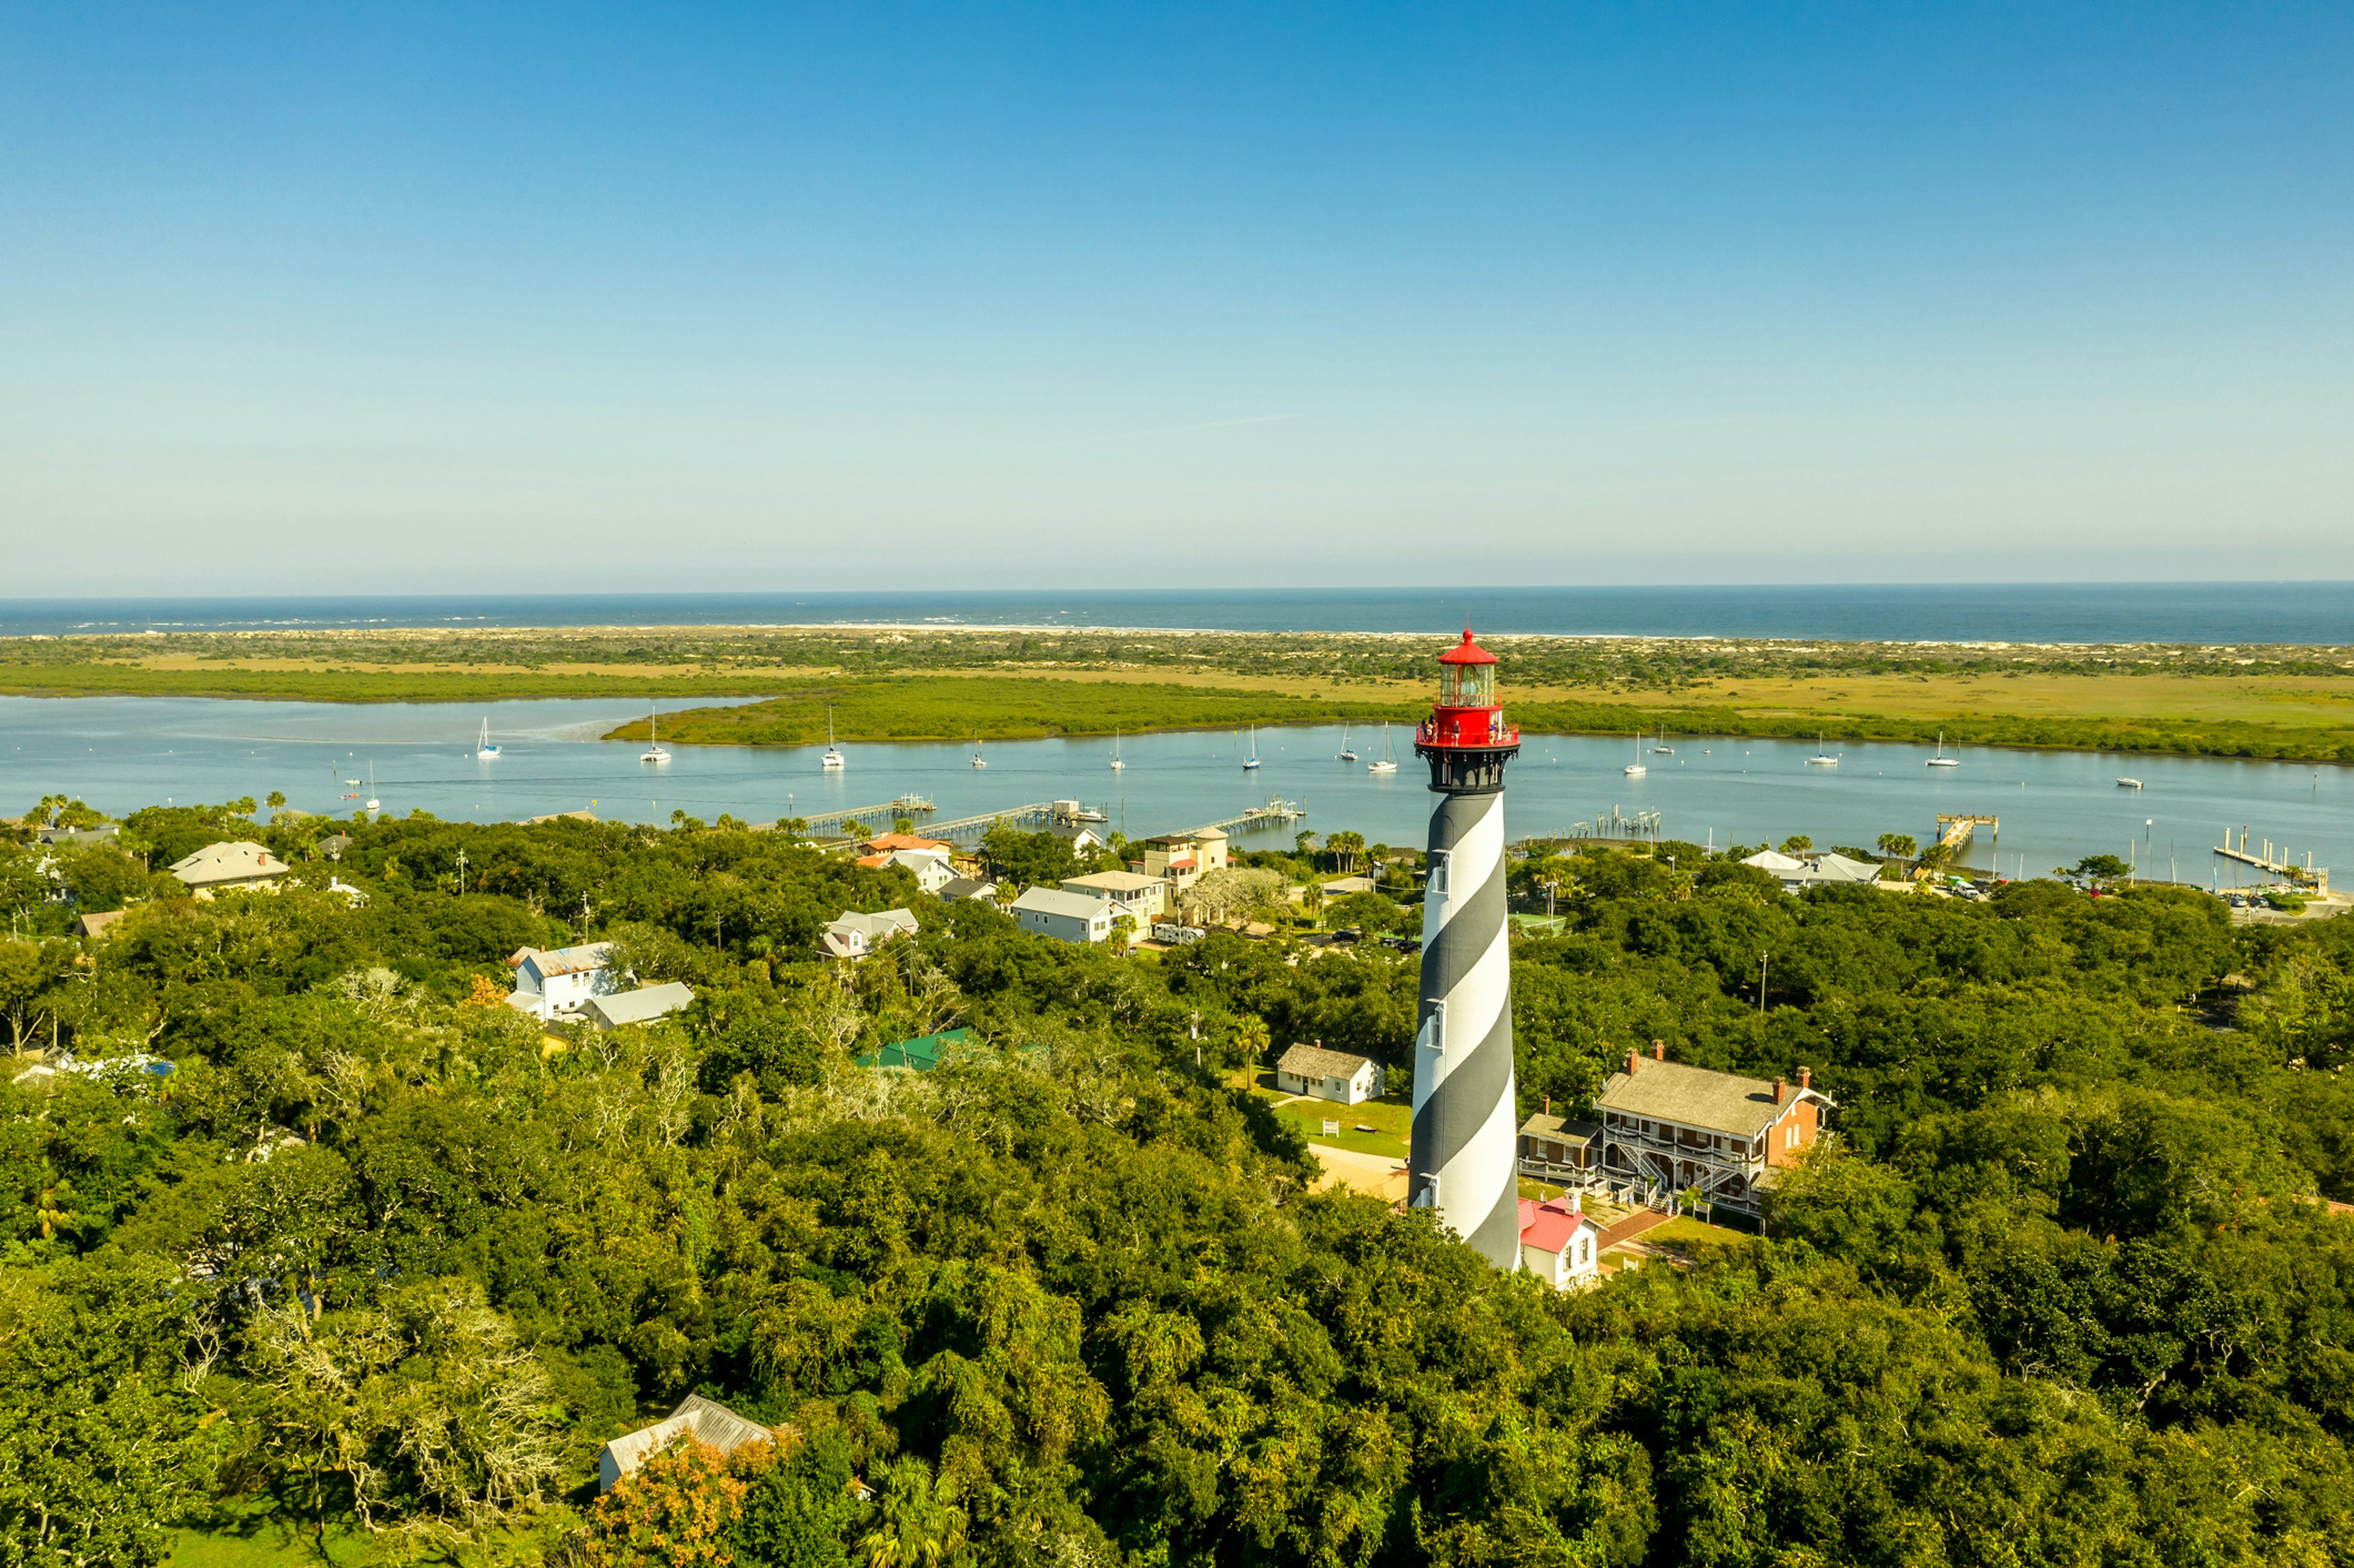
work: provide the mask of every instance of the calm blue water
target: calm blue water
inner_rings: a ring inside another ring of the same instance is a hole
[[[1226,818],[1277,795],[1306,805],[1310,831],[1357,830],[1370,841],[1420,845],[1431,800],[1410,752],[1393,777],[1337,761],[1341,732],[1317,727],[1258,731],[1258,771],[1241,769],[1244,736],[1197,733],[1127,737],[1125,772],[1112,773],[1105,742],[1053,740],[990,744],[987,770],[972,769],[969,745],[849,745],[843,772],[822,773],[816,748],[684,747],[660,770],[636,761],[642,747],[594,738],[643,712],[630,699],[510,702],[463,710],[450,705],[358,705],[150,698],[0,699],[0,805],[12,813],[58,789],[118,814],[156,801],[217,801],[283,789],[295,808],[348,815],[354,778],[389,811],[489,821],[586,808],[607,819],[665,821],[676,809],[709,821],[724,811],[752,821],[879,804],[908,791],[931,797],[946,818],[1065,797],[1103,806],[1112,825],[1136,837]],[[2097,852],[2138,859],[2157,874],[2233,885],[2236,874],[2208,851],[2240,826],[2354,877],[2354,769],[2240,761],[1964,749],[1960,768],[1927,770],[1920,747],[1869,745],[1848,749],[1836,771],[1807,767],[1815,743],[1676,738],[1673,757],[1641,752],[1648,774],[1626,779],[1629,740],[1530,735],[1510,775],[1506,810],[1515,837],[1563,832],[1619,813],[1659,810],[1666,835],[1719,846],[1808,834],[1819,844],[1870,844],[1883,831],[1933,839],[1938,811],[1998,815],[2002,870],[2035,874]],[[486,713],[506,755],[486,763],[471,756],[476,726]],[[1996,844],[1982,835],[1965,862],[1988,868]],[[1240,837],[1245,845],[1287,842],[1295,828]],[[1352,736],[1360,753],[1381,755],[1379,730]],[[2141,778],[2143,791],[2119,789],[2117,774]]]
[[[0,600],[0,635],[312,628],[848,624],[876,623],[1444,633],[1467,623],[1494,633],[1741,637],[1839,641],[2346,644],[2354,641],[2354,582],[2043,584],[1499,588],[1233,591],[667,594],[246,599]]]

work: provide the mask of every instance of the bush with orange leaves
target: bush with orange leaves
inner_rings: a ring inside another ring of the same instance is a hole
[[[769,1443],[749,1443],[728,1456],[700,1441],[686,1438],[650,1457],[596,1501],[578,1545],[581,1568],[726,1568],[737,1561],[730,1533],[739,1519],[749,1483],[777,1464],[777,1449]]]
[[[471,988],[468,993],[458,1004],[461,1007],[491,1007],[504,1004],[509,993],[509,990],[489,975],[478,973],[472,977]]]

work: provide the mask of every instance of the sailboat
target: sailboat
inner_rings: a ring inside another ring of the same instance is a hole
[[[1397,769],[1397,765],[1392,757],[1388,722],[1384,720],[1384,758],[1368,765],[1369,773],[1378,775],[1394,774]]]
[[[373,776],[373,766],[371,761],[368,767],[368,797],[364,802],[365,809],[371,813],[380,810],[380,801],[376,797]]]
[[[1951,758],[1944,757],[1942,749],[1942,729],[1938,735],[1936,755],[1925,761],[1925,766],[1935,768],[1955,768],[1960,765],[1958,758]]]
[[[821,756],[821,768],[828,770],[840,769],[845,767],[845,758],[835,746],[832,706],[829,706],[829,739],[827,750]]]
[[[1120,755],[1119,746],[1120,740],[1119,731],[1116,727],[1114,749],[1109,763],[1110,769],[1122,770],[1125,767],[1125,763]]]
[[[1664,727],[1659,733],[1659,740],[1652,749],[1655,755],[1675,755],[1674,748],[1667,745],[1665,739]]]
[[[976,737],[976,749],[970,759],[970,766],[977,769],[986,768],[988,764],[982,754],[982,737],[977,733]]]
[[[659,745],[658,735],[658,705],[650,706],[650,747],[641,755],[641,763],[665,764],[672,760],[672,755]]]
[[[501,747],[490,740],[487,717],[482,722],[475,756],[482,759],[494,759],[502,754]]]
[[[1643,777],[1649,771],[1641,758],[1640,736],[1638,731],[1635,738],[1635,756],[1633,760],[1623,768],[1622,771],[1626,777]]]
[[[1354,762],[1360,759],[1349,744],[1347,726],[1344,723],[1344,727],[1341,748],[1338,755],[1338,759],[1347,762]]]
[[[1260,766],[1260,760],[1256,754],[1255,726],[1250,729],[1250,752],[1242,764],[1245,770],[1257,770]]]
[[[1829,753],[1825,746],[1822,732],[1819,732],[1819,749],[1817,755],[1808,759],[1808,766],[1836,768],[1840,760],[1838,756]]]

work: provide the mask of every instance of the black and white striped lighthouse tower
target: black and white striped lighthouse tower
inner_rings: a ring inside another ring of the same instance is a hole
[[[1513,1156],[1516,1125],[1506,899],[1503,773],[1519,747],[1518,730],[1506,723],[1495,694],[1496,657],[1479,647],[1468,627],[1460,643],[1442,654],[1439,702],[1416,733],[1416,752],[1429,763],[1436,802],[1430,821],[1413,1106],[1410,1193],[1414,1205],[1436,1209],[1441,1222],[1500,1268],[1519,1262],[1520,1227]]]

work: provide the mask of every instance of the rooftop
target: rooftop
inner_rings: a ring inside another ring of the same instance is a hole
[[[1161,879],[1124,871],[1113,871],[1064,878],[1061,885],[1066,890],[1093,890],[1108,895],[1142,892],[1158,889],[1161,885]]]
[[[1013,904],[1013,910],[1050,914],[1067,917],[1090,920],[1107,909],[1108,901],[1099,896],[1034,885],[1024,891]]]
[[[201,886],[220,882],[249,880],[283,874],[290,868],[261,844],[241,841],[212,844],[189,855],[169,867],[174,875],[189,886]]]
[[[1313,1044],[1297,1044],[1288,1049],[1277,1064],[1277,1072],[1304,1078],[1352,1078],[1371,1059],[1361,1055],[1326,1049]]]
[[[518,967],[528,959],[543,978],[601,969],[610,963],[612,945],[607,941],[551,949],[542,949],[527,947],[517,949],[507,961],[511,967]]]
[[[647,1023],[684,1009],[694,999],[694,993],[686,984],[673,981],[645,987],[624,993],[593,998],[586,1004],[587,1010],[601,1017],[610,1025]]]
[[[1621,1071],[1609,1078],[1594,1102],[1596,1108],[1751,1139],[1770,1126],[1800,1097],[1808,1097],[1830,1104],[1819,1091],[1791,1086],[1781,1102],[1776,1101],[1774,1083],[1678,1063],[1638,1056],[1633,1075]]]

